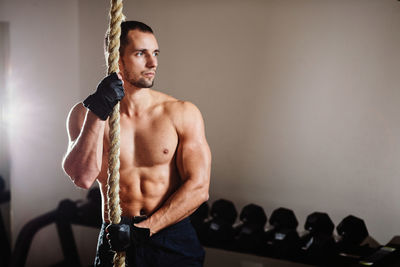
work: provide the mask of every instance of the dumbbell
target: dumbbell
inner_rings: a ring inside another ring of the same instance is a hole
[[[375,249],[365,242],[369,236],[369,234],[365,222],[361,219],[352,215],[348,215],[350,216],[345,217],[336,228],[339,238],[337,243],[338,253],[338,264],[344,265],[353,264],[357,263],[361,258],[371,255]]]
[[[270,217],[269,224],[273,227],[265,232],[264,239],[265,237],[263,248],[263,255],[271,257],[286,259],[290,260],[294,260],[298,259],[300,252],[300,239],[297,230],[298,222],[295,215],[293,211],[286,208],[279,208],[274,210]]]
[[[233,248],[234,234],[233,224],[237,217],[237,212],[234,204],[230,201],[223,199],[219,199],[212,204],[211,209],[211,219],[207,222],[206,227],[205,241],[204,245],[223,249],[230,250]]]
[[[302,256],[302,261],[306,263],[315,265],[315,264],[319,265],[326,264],[323,266],[330,264],[337,253],[336,244],[333,235],[334,225],[332,221],[327,213],[318,212],[314,212],[308,216],[304,227],[307,232],[301,236],[300,241]]]
[[[267,217],[262,207],[254,204],[247,204],[242,210],[240,214],[239,218],[241,222],[235,229],[235,250],[241,252],[259,254],[261,253],[263,241],[264,228],[267,221]]]

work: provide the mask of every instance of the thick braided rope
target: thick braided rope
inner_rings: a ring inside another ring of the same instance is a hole
[[[107,194],[108,202],[108,211],[109,221],[114,224],[118,224],[121,219],[121,209],[119,203],[120,202],[119,195],[119,171],[120,163],[119,159],[120,151],[120,125],[119,102],[114,108],[109,120],[110,132],[109,130],[110,145],[108,163],[108,189]],[[108,32],[109,33],[108,40],[108,57],[107,62],[108,70],[108,74],[115,72],[119,73],[119,68],[118,64],[119,56],[120,39],[121,29],[120,27],[121,23],[124,19],[122,12],[123,5],[122,4],[122,0],[111,0],[110,17],[110,22]],[[125,267],[125,252],[120,252],[115,254],[114,259],[114,267]]]

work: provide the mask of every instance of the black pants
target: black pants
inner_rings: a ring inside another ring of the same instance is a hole
[[[153,235],[148,242],[130,247],[126,253],[126,266],[131,267],[199,267],[203,266],[205,252],[198,240],[196,233],[188,218],[168,227]],[[107,224],[103,223],[99,236],[96,257],[94,267],[113,267],[113,257],[114,253],[110,251],[110,247],[106,238],[105,229]]]

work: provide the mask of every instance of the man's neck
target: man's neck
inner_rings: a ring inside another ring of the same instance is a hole
[[[138,88],[130,86],[130,87],[125,88],[125,95],[120,104],[120,111],[130,117],[133,116],[139,116],[144,111],[152,105],[153,99],[151,94],[151,90],[148,88]]]

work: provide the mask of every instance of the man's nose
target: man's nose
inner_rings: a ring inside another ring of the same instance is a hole
[[[146,67],[150,68],[154,68],[157,67],[158,62],[157,61],[157,57],[152,55],[149,55],[147,59],[146,66]]]

